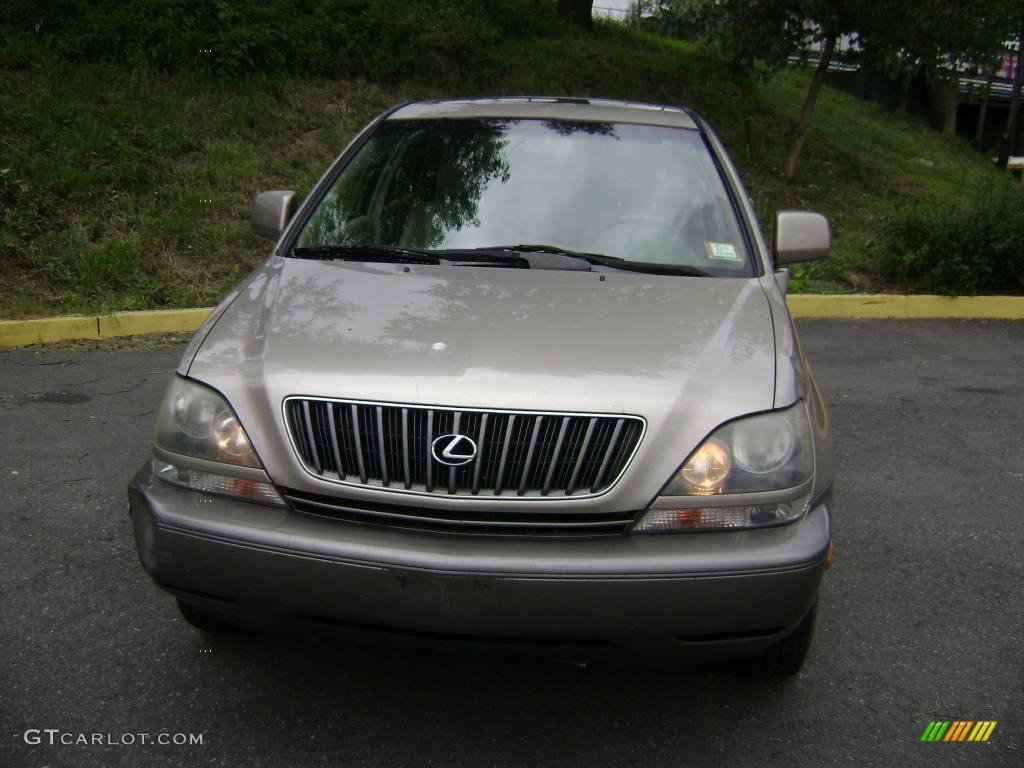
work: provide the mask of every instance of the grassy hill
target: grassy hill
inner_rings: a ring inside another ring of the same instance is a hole
[[[252,196],[266,188],[294,188],[304,194],[356,129],[384,107],[411,98],[478,95],[543,94],[614,97],[689,105],[704,115],[724,139],[753,196],[767,232],[776,208],[795,207],[820,210],[834,222],[835,248],[829,262],[800,269],[794,282],[795,289],[826,292],[900,287],[878,277],[879,232],[887,216],[911,200],[952,201],[987,179],[1004,180],[962,141],[936,134],[914,119],[895,115],[826,87],[822,93],[796,180],[787,184],[780,174],[785,148],[807,84],[806,73],[788,70],[766,84],[740,79],[694,45],[652,37],[612,24],[600,24],[592,36],[565,29],[540,37],[497,40],[466,55],[431,54],[416,74],[371,83],[363,79],[284,75],[223,79],[198,71],[167,73],[153,68],[67,59],[41,50],[30,61],[0,62],[0,251],[5,279],[0,282],[0,318],[79,312],[208,305],[266,255],[267,245],[252,234],[247,221]]]

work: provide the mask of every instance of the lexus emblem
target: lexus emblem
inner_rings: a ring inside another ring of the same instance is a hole
[[[454,467],[465,465],[473,461],[477,454],[477,446],[473,440],[466,435],[458,434],[446,434],[435,439],[432,444],[432,453],[434,460],[443,465]]]

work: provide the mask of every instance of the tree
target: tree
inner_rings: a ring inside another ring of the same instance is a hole
[[[558,15],[581,27],[588,29],[592,28],[592,20],[593,0],[558,0],[557,5],[557,11]]]
[[[864,63],[869,67],[893,77],[922,74],[944,116],[943,129],[949,133],[954,133],[957,103],[959,99],[959,78],[964,71],[979,72],[987,77],[975,141],[980,142],[984,128],[984,120],[993,72],[998,68],[1005,40],[1017,33],[1015,4],[1001,0],[944,0],[938,3],[927,0],[909,0],[880,10],[878,18],[870,31]]]
[[[914,72],[923,70],[938,90],[955,88],[960,61],[987,62],[1009,34],[1015,34],[1017,26],[1007,26],[1008,15],[1020,16],[1019,1],[994,0],[907,0],[897,3],[886,0],[664,0],[698,21],[699,35],[735,65],[768,77],[795,55],[804,55],[814,43],[821,51],[785,158],[784,171],[787,178],[794,177],[803,146],[809,133],[814,107],[839,41],[848,40],[851,44],[846,54],[884,66],[883,71],[908,83]],[[951,92],[955,109],[955,90]]]
[[[784,173],[787,179],[791,179],[795,176],[798,160],[810,128],[811,116],[826,74],[832,59],[838,35],[835,31],[829,30],[825,34],[818,62],[799,117],[784,164]]]
[[[804,53],[816,43],[820,48],[818,61],[799,116],[784,163],[784,172],[787,178],[792,178],[809,131],[814,108],[838,42],[843,37],[855,37],[869,22],[869,1],[843,0],[678,0],[686,10],[700,21],[701,36],[735,65],[751,72],[759,72],[767,77],[786,64],[791,56]]]
[[[982,98],[975,130],[974,145],[975,149],[979,152],[983,151],[985,122],[991,94],[991,89],[994,78],[994,75],[990,69],[986,76],[986,81],[983,89]]]
[[[707,44],[732,65],[748,73],[769,76],[785,64],[789,56],[799,50],[805,37],[802,18],[790,8],[797,0],[666,0],[660,13],[689,19],[688,27],[693,31],[693,35]]]

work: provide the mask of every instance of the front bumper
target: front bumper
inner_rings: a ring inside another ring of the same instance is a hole
[[[147,467],[140,471],[129,488],[130,510],[141,563],[161,587],[209,612],[267,628],[316,627],[446,642],[626,649],[659,655],[682,653],[695,659],[754,653],[790,631],[808,611],[817,593],[830,540],[829,511],[821,504],[796,523],[771,529],[693,534],[660,534],[552,539],[435,534],[350,524],[175,488],[152,478]]]

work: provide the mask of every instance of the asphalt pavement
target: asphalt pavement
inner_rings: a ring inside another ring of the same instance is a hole
[[[155,406],[183,348],[131,351],[24,350],[0,353],[0,766],[305,766],[587,766],[1011,766],[1024,766],[1024,502],[1024,322],[800,322],[801,339],[831,408],[837,444],[836,561],[826,576],[815,645],[800,677],[783,683],[753,682],[722,666],[667,668],[589,665],[481,654],[367,647],[322,638],[245,636],[211,640],[189,627],[137,563],[126,508],[125,484],[147,457]],[[931,720],[997,720],[988,743],[921,743],[920,737]]]

